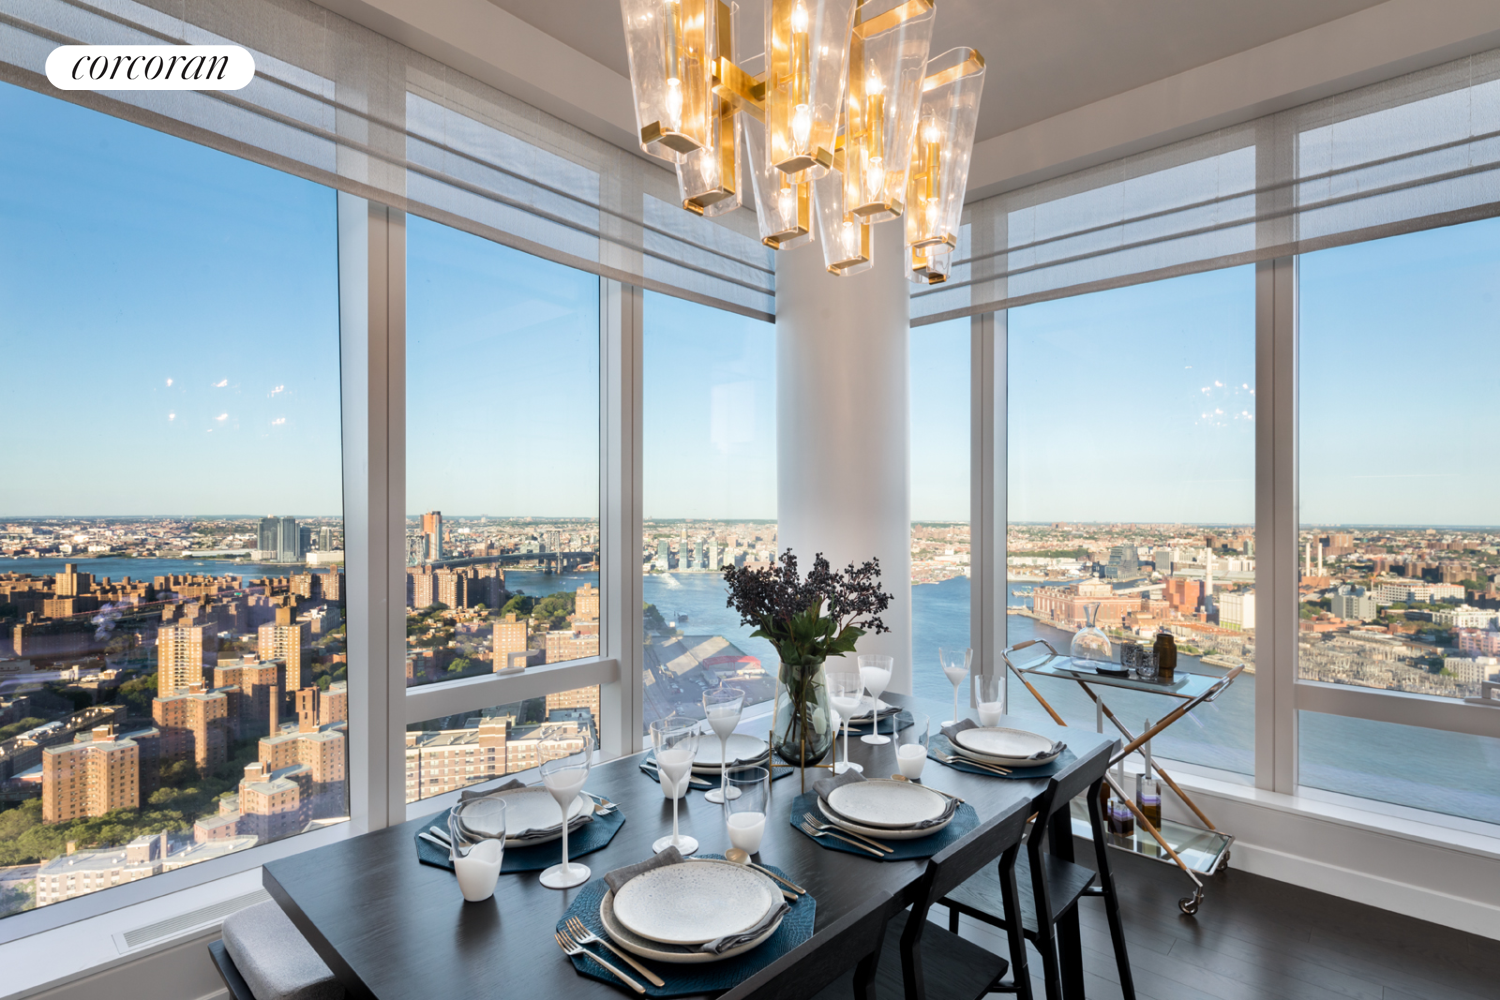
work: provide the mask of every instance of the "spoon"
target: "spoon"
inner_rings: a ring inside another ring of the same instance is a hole
[[[750,854],[742,849],[732,847],[725,851],[725,859],[739,865],[751,867],[767,875],[786,886],[794,890],[797,895],[805,894],[806,890],[762,867],[753,863]],[[796,896],[783,889],[783,895],[790,899],[796,900]]]

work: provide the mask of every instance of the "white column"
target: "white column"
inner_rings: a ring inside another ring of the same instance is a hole
[[[881,586],[895,597],[883,620],[891,632],[861,639],[859,651],[891,654],[895,661],[890,690],[911,692],[911,630],[908,355],[909,307],[901,224],[892,221],[874,227],[875,267],[851,278],[826,273],[819,244],[777,254],[777,354],[778,516],[780,549],[792,548],[805,572],[816,552],[823,552],[836,568],[878,557],[882,569]]]

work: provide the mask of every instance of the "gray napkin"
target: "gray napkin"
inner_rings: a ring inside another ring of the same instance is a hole
[[[823,779],[814,782],[814,790],[825,804],[834,790],[846,784],[866,780],[860,772],[849,771],[832,778]],[[935,818],[914,824],[905,829],[924,829],[946,823],[953,815],[959,803],[956,799],[944,796],[946,806],[942,814]]]
[[[719,954],[750,941],[764,933],[775,922],[791,909],[787,902],[783,899],[779,906],[773,907],[763,919],[751,928],[741,933],[721,937],[710,941],[702,945],[699,950],[710,953]]]
[[[965,719],[948,726],[942,727],[941,731],[943,736],[956,746],[960,745],[956,739],[957,735],[970,729],[981,728],[974,721]],[[1034,760],[1053,756],[1060,753],[1066,748],[1066,744],[1060,741],[1054,741],[1053,745],[1047,750],[1040,751],[1019,759]]]
[[[658,868],[685,862],[684,856],[674,847],[669,847],[645,861],[608,872],[604,876],[605,881],[613,892],[618,893],[626,883],[637,876]]]

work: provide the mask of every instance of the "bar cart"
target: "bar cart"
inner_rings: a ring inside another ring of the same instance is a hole
[[[1171,684],[1102,674],[1075,665],[1071,657],[1060,654],[1045,638],[1024,641],[1001,651],[1004,662],[1059,726],[1068,725],[1027,679],[1027,674],[1075,681],[1095,704],[1098,731],[1102,733],[1106,717],[1122,735],[1125,744],[1109,763],[1113,767],[1195,708],[1216,699],[1245,669],[1242,663],[1221,678],[1180,672]],[[1202,810],[1153,758],[1148,766],[1197,817],[1207,829],[1200,829],[1163,818],[1159,829],[1150,823],[1111,772],[1105,775],[1111,788],[1129,807],[1134,816],[1136,831],[1130,838],[1109,835],[1110,846],[1176,866],[1194,883],[1193,893],[1179,900],[1179,907],[1184,914],[1195,915],[1203,899],[1204,887],[1199,875],[1209,876],[1228,866],[1233,837],[1218,830]],[[1096,687],[1128,690],[1167,696],[1179,702],[1170,712],[1140,735],[1133,733],[1108,706]],[[1085,803],[1073,802],[1073,823],[1076,836],[1091,837]],[[1014,662],[1012,655],[1037,644],[1046,648],[1048,654],[1020,663]]]

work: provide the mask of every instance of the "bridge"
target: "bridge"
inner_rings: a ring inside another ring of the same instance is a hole
[[[516,565],[526,563],[535,563],[544,569],[559,573],[597,562],[598,553],[590,551],[551,551],[538,552],[507,553],[440,560],[423,564],[434,569],[455,568],[487,564]]]

